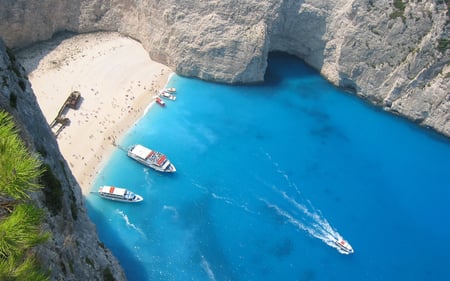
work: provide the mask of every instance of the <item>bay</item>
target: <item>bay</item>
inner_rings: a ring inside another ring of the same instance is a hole
[[[93,190],[104,184],[127,188],[145,197],[140,204],[126,204],[104,200],[93,194],[86,197],[89,215],[97,226],[100,238],[120,260],[129,280],[450,280],[450,144],[448,140],[402,119],[372,107],[354,96],[332,86],[315,71],[296,58],[283,54],[271,54],[264,84],[257,85],[223,85],[177,76],[172,77],[167,86],[177,88],[177,101],[166,101],[165,109],[156,105],[131,128],[120,145],[126,147],[138,143],[165,153],[177,168],[176,174],[163,174],[148,168],[127,157],[124,151],[117,149],[96,179]],[[343,236],[353,247],[356,253],[349,255],[341,254],[332,241]]]

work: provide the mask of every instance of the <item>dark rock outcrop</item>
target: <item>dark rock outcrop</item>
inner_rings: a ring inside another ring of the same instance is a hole
[[[51,280],[112,280],[125,280],[124,272],[116,259],[109,250],[105,248],[98,238],[95,227],[90,221],[87,214],[80,188],[72,174],[66,162],[61,155],[55,139],[38,105],[23,68],[16,62],[12,53],[6,49],[1,39],[0,41],[0,109],[9,112],[14,118],[17,127],[23,140],[32,152],[36,153],[46,166],[52,180],[44,183],[44,190],[34,193],[32,197],[39,208],[45,210],[44,230],[51,233],[51,239],[45,244],[38,247],[37,252],[42,264],[51,271]]]

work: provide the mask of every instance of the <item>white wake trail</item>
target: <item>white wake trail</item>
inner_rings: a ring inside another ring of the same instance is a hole
[[[318,209],[316,209],[309,200],[303,198],[299,188],[296,183],[292,181],[287,173],[281,169],[279,164],[275,162],[270,154],[266,152],[265,154],[267,158],[273,165],[277,173],[285,180],[287,187],[295,192],[297,199],[289,196],[288,192],[280,189],[274,185],[271,186],[273,190],[277,193],[296,210],[300,211],[299,215],[295,216],[277,205],[264,199],[259,199],[262,201],[270,208],[276,211],[277,214],[287,219],[287,222],[306,232],[312,236],[321,240],[328,245],[337,249],[340,253],[347,254],[336,245],[336,241],[343,239],[341,235],[336,231]],[[269,184],[262,182],[267,186]]]
[[[177,209],[173,206],[165,205],[163,205],[163,210],[166,210],[171,212],[172,214],[172,218],[177,219],[179,218],[179,214]]]
[[[231,198],[218,195],[216,193],[212,192],[211,194],[212,198],[219,200],[227,204],[241,209],[248,213],[253,214],[257,214],[256,212],[251,210],[245,203],[241,203],[237,202]]]
[[[201,258],[202,258],[201,262],[201,266],[205,272],[208,276],[208,280],[215,281],[216,281],[216,278],[214,273],[210,266],[209,262],[206,259],[202,254]]]
[[[276,205],[271,203],[264,199],[260,198],[260,200],[264,202],[266,205],[268,207],[275,210],[277,214],[286,218],[288,222],[295,226],[297,226],[299,229],[307,232],[312,236],[316,237],[316,233],[315,233],[313,228],[308,227],[303,223],[295,218],[287,212],[283,210],[279,207]]]
[[[306,216],[310,218],[313,224],[317,230],[321,232],[326,236],[326,234],[330,235],[334,237],[339,235],[336,230],[334,230],[326,219],[319,213],[313,210],[314,211],[311,211],[305,206],[296,201],[294,198],[289,197],[285,191],[278,190],[274,185],[274,189],[282,195],[282,197],[294,206],[299,210],[303,212]],[[310,202],[308,200],[308,204],[312,206]]]
[[[120,216],[125,222],[127,226],[135,230],[144,237],[145,237],[145,233],[138,227],[135,224],[131,223],[129,217],[121,210],[117,209],[116,212],[116,213],[120,215]]]
[[[268,208],[275,210],[276,214],[285,218],[287,222],[301,230],[305,231],[311,236],[315,238],[319,239],[325,243],[329,246],[337,249],[341,253],[346,254],[337,247],[335,242],[343,237],[335,230],[331,226],[326,219],[323,218],[314,213],[312,213],[308,210],[302,205],[294,200],[292,201],[295,206],[302,211],[302,215],[296,217],[287,211],[283,209],[277,205],[268,201],[268,200],[260,198],[261,201],[265,203]],[[291,202],[292,198],[287,201]]]

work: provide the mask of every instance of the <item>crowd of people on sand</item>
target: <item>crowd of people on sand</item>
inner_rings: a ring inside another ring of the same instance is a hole
[[[117,33],[91,33],[71,37],[59,42],[57,46],[48,43],[35,45],[31,48],[21,50],[17,57],[28,73],[29,79],[42,111],[49,124],[54,120],[58,112],[71,92],[78,91],[81,96],[77,110],[67,111],[66,116],[71,122],[57,135],[57,141],[62,153],[85,194],[89,191],[94,180],[103,163],[113,151],[113,145],[142,115],[153,99],[153,93],[164,88],[172,71],[166,66],[151,60],[140,43]]]

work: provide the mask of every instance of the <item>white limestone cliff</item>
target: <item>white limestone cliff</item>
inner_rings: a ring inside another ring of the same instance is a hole
[[[132,1],[128,0],[18,1],[3,1],[0,13],[0,35],[9,47],[25,46],[34,42],[50,38],[55,32],[65,30],[83,33],[100,30],[118,31],[140,41],[153,59],[167,65],[182,75],[198,77],[202,79],[228,83],[249,83],[263,81],[269,51],[282,51],[295,55],[314,67],[333,83],[353,91],[358,95],[387,110],[404,116],[422,125],[431,127],[445,135],[450,136],[449,55],[448,3],[437,0],[417,1],[332,0],[205,1],[181,0],[154,0]]]

